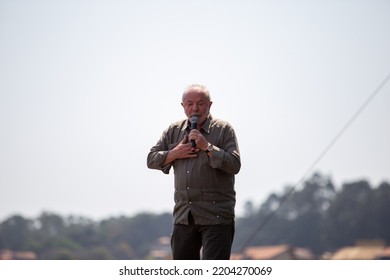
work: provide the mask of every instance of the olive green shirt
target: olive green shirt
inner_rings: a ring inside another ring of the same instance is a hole
[[[235,211],[234,211],[236,194],[234,189],[235,175],[239,172],[241,165],[238,144],[234,130],[230,124],[224,121],[212,118],[210,114],[200,130],[204,136],[215,148],[208,154],[201,150],[196,158],[178,159],[164,167],[163,165],[169,151],[179,144],[190,131],[190,124],[187,119],[171,124],[168,129],[164,131],[159,141],[151,149],[147,157],[147,165],[149,168],[156,169],[168,174],[172,166],[174,171],[174,188],[175,186],[174,198],[175,204],[173,214],[175,224],[188,224],[188,215],[190,210],[196,224],[201,225],[230,224],[234,224]]]

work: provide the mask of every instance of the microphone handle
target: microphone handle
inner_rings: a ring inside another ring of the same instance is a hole
[[[192,122],[191,125],[191,129],[196,129],[197,125],[197,123],[196,122]],[[195,140],[191,140],[191,146],[192,148],[196,148],[196,144]]]

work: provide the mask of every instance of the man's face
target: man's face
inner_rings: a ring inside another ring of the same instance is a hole
[[[194,115],[198,117],[198,123],[201,124],[205,121],[209,114],[210,108],[212,104],[212,103],[202,91],[195,89],[194,89],[184,95],[183,98],[183,102],[181,103],[184,109],[186,115],[189,119]]]

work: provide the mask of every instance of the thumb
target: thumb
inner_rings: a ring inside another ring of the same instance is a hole
[[[184,144],[188,142],[188,137],[186,134],[181,142],[181,144]]]

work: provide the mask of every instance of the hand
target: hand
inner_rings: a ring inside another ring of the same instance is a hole
[[[201,132],[195,129],[194,129],[190,131],[189,135],[189,139],[190,141],[195,140],[196,146],[199,149],[206,150],[209,144],[209,143],[205,138]]]
[[[197,157],[197,153],[199,152],[199,148],[192,148],[190,142],[188,142],[188,136],[185,136],[181,142],[174,148],[170,151],[167,157],[167,161],[173,161],[177,159],[192,158]]]

